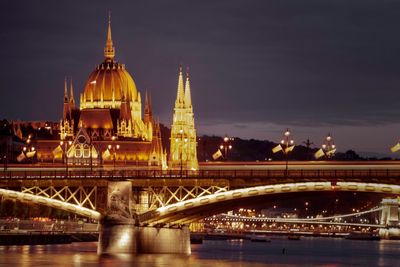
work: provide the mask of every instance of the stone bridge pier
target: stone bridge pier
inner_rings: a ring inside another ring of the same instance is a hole
[[[380,224],[385,226],[385,228],[380,228],[379,233],[380,237],[386,239],[400,239],[400,225],[399,214],[400,216],[399,207],[399,198],[384,198],[381,203],[382,209],[381,213]]]
[[[131,182],[109,182],[108,188],[106,213],[100,224],[100,229],[98,247],[98,254],[106,254],[129,253],[133,254],[140,253],[148,253],[191,254],[190,241],[190,235],[189,228],[185,226],[178,228],[162,228],[141,226],[137,216],[131,213],[131,209],[132,187]]]

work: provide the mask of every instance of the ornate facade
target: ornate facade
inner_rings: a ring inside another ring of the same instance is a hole
[[[71,165],[79,165],[84,166],[106,164],[137,166],[157,166],[163,169],[167,168],[167,154],[162,145],[160,123],[153,118],[151,94],[144,93],[144,106],[142,115],[142,97],[132,77],[126,69],[124,64],[118,63],[115,59],[115,49],[112,38],[110,20],[108,26],[106,44],[104,50],[104,59],[89,76],[85,84],[84,89],[79,98],[79,108],[76,103],[72,81],[65,80],[64,89],[63,115],[55,132],[59,131],[59,135],[41,136],[35,135],[31,144],[36,150],[37,162],[62,162]],[[169,167],[173,169],[198,170],[196,134],[191,96],[190,81],[187,73],[185,86],[181,69],[179,73],[177,96],[174,109],[170,143]]]
[[[63,112],[63,117],[60,123],[60,147],[53,150],[53,154],[62,151],[68,158],[69,163],[84,165],[102,163],[109,161],[119,164],[121,162],[139,165],[151,165],[166,168],[166,153],[162,147],[159,123],[153,119],[151,98],[145,93],[144,114],[142,119],[142,99],[133,79],[123,64],[118,63],[115,59],[115,49],[112,38],[110,21],[109,20],[106,44],[104,50],[104,61],[96,67],[94,71],[90,74],[80,98],[80,108],[75,107],[72,83],[70,85],[69,96],[67,80],[65,82]]]
[[[191,98],[190,82],[188,73],[187,72],[185,86],[184,88],[182,69],[180,68],[178,81],[177,96],[175,103],[171,130],[169,166],[173,168],[181,168],[191,170],[198,170],[197,149],[196,131],[194,121],[194,116]]]

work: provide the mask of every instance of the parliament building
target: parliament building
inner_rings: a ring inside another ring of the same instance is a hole
[[[183,82],[182,68],[179,72],[177,94],[171,127],[170,150],[169,157],[161,139],[160,123],[154,118],[152,108],[152,97],[146,92],[142,102],[142,95],[136,86],[132,77],[124,65],[115,60],[115,49],[112,38],[110,21],[109,20],[103,61],[90,74],[79,97],[79,108],[76,103],[72,83],[65,80],[62,118],[59,123],[59,135],[56,139],[39,138],[28,142],[35,145],[35,158],[38,163],[54,163],[61,162],[71,165],[81,166],[111,164],[131,166],[157,166],[163,169],[171,168],[198,169],[196,149],[196,132],[191,97],[189,76],[186,74],[185,86]]]

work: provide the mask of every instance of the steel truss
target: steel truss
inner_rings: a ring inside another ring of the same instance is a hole
[[[149,210],[158,209],[156,208],[162,207],[179,202],[200,197],[217,193],[229,191],[229,186],[196,186],[190,187],[186,186],[172,187],[165,186],[161,187],[151,187],[151,186],[146,189],[149,194]]]
[[[59,200],[65,202],[94,210],[96,210],[97,206],[97,194],[98,190],[97,186],[87,187],[82,186],[74,187],[65,186],[61,187],[56,187],[52,186],[44,187],[34,186],[32,187],[22,187],[21,192],[45,197],[51,199]]]

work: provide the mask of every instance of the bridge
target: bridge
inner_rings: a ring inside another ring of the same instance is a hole
[[[154,168],[140,168],[119,167],[115,172],[104,167],[91,169],[70,167],[67,173],[63,167],[10,166],[6,171],[0,172],[0,196],[35,203],[65,210],[100,221],[102,228],[99,243],[99,253],[130,252],[147,252],[190,253],[188,224],[211,215],[230,210],[239,203],[250,202],[267,195],[287,193],[325,191],[349,191],[379,193],[394,195],[400,195],[400,166],[396,162],[322,163],[303,163],[290,164],[289,171],[285,171],[282,164],[212,164],[202,165],[199,171],[162,170]],[[394,204],[386,209],[385,226],[393,228],[398,227],[398,213],[394,213],[399,204]]]
[[[378,224],[355,222],[347,222],[342,219],[354,218],[358,218],[363,215],[368,214],[380,212],[385,208],[381,206],[364,211],[356,212],[349,214],[336,215],[324,217],[306,218],[286,218],[276,217],[278,218],[259,216],[260,217],[252,216],[253,217],[231,214],[220,214],[216,216],[205,218],[205,221],[226,221],[233,222],[270,223],[299,224],[303,225],[308,224],[326,225],[339,226],[352,226],[361,227],[380,228],[384,228],[387,226],[384,224]],[[386,201],[390,199],[384,200]]]

